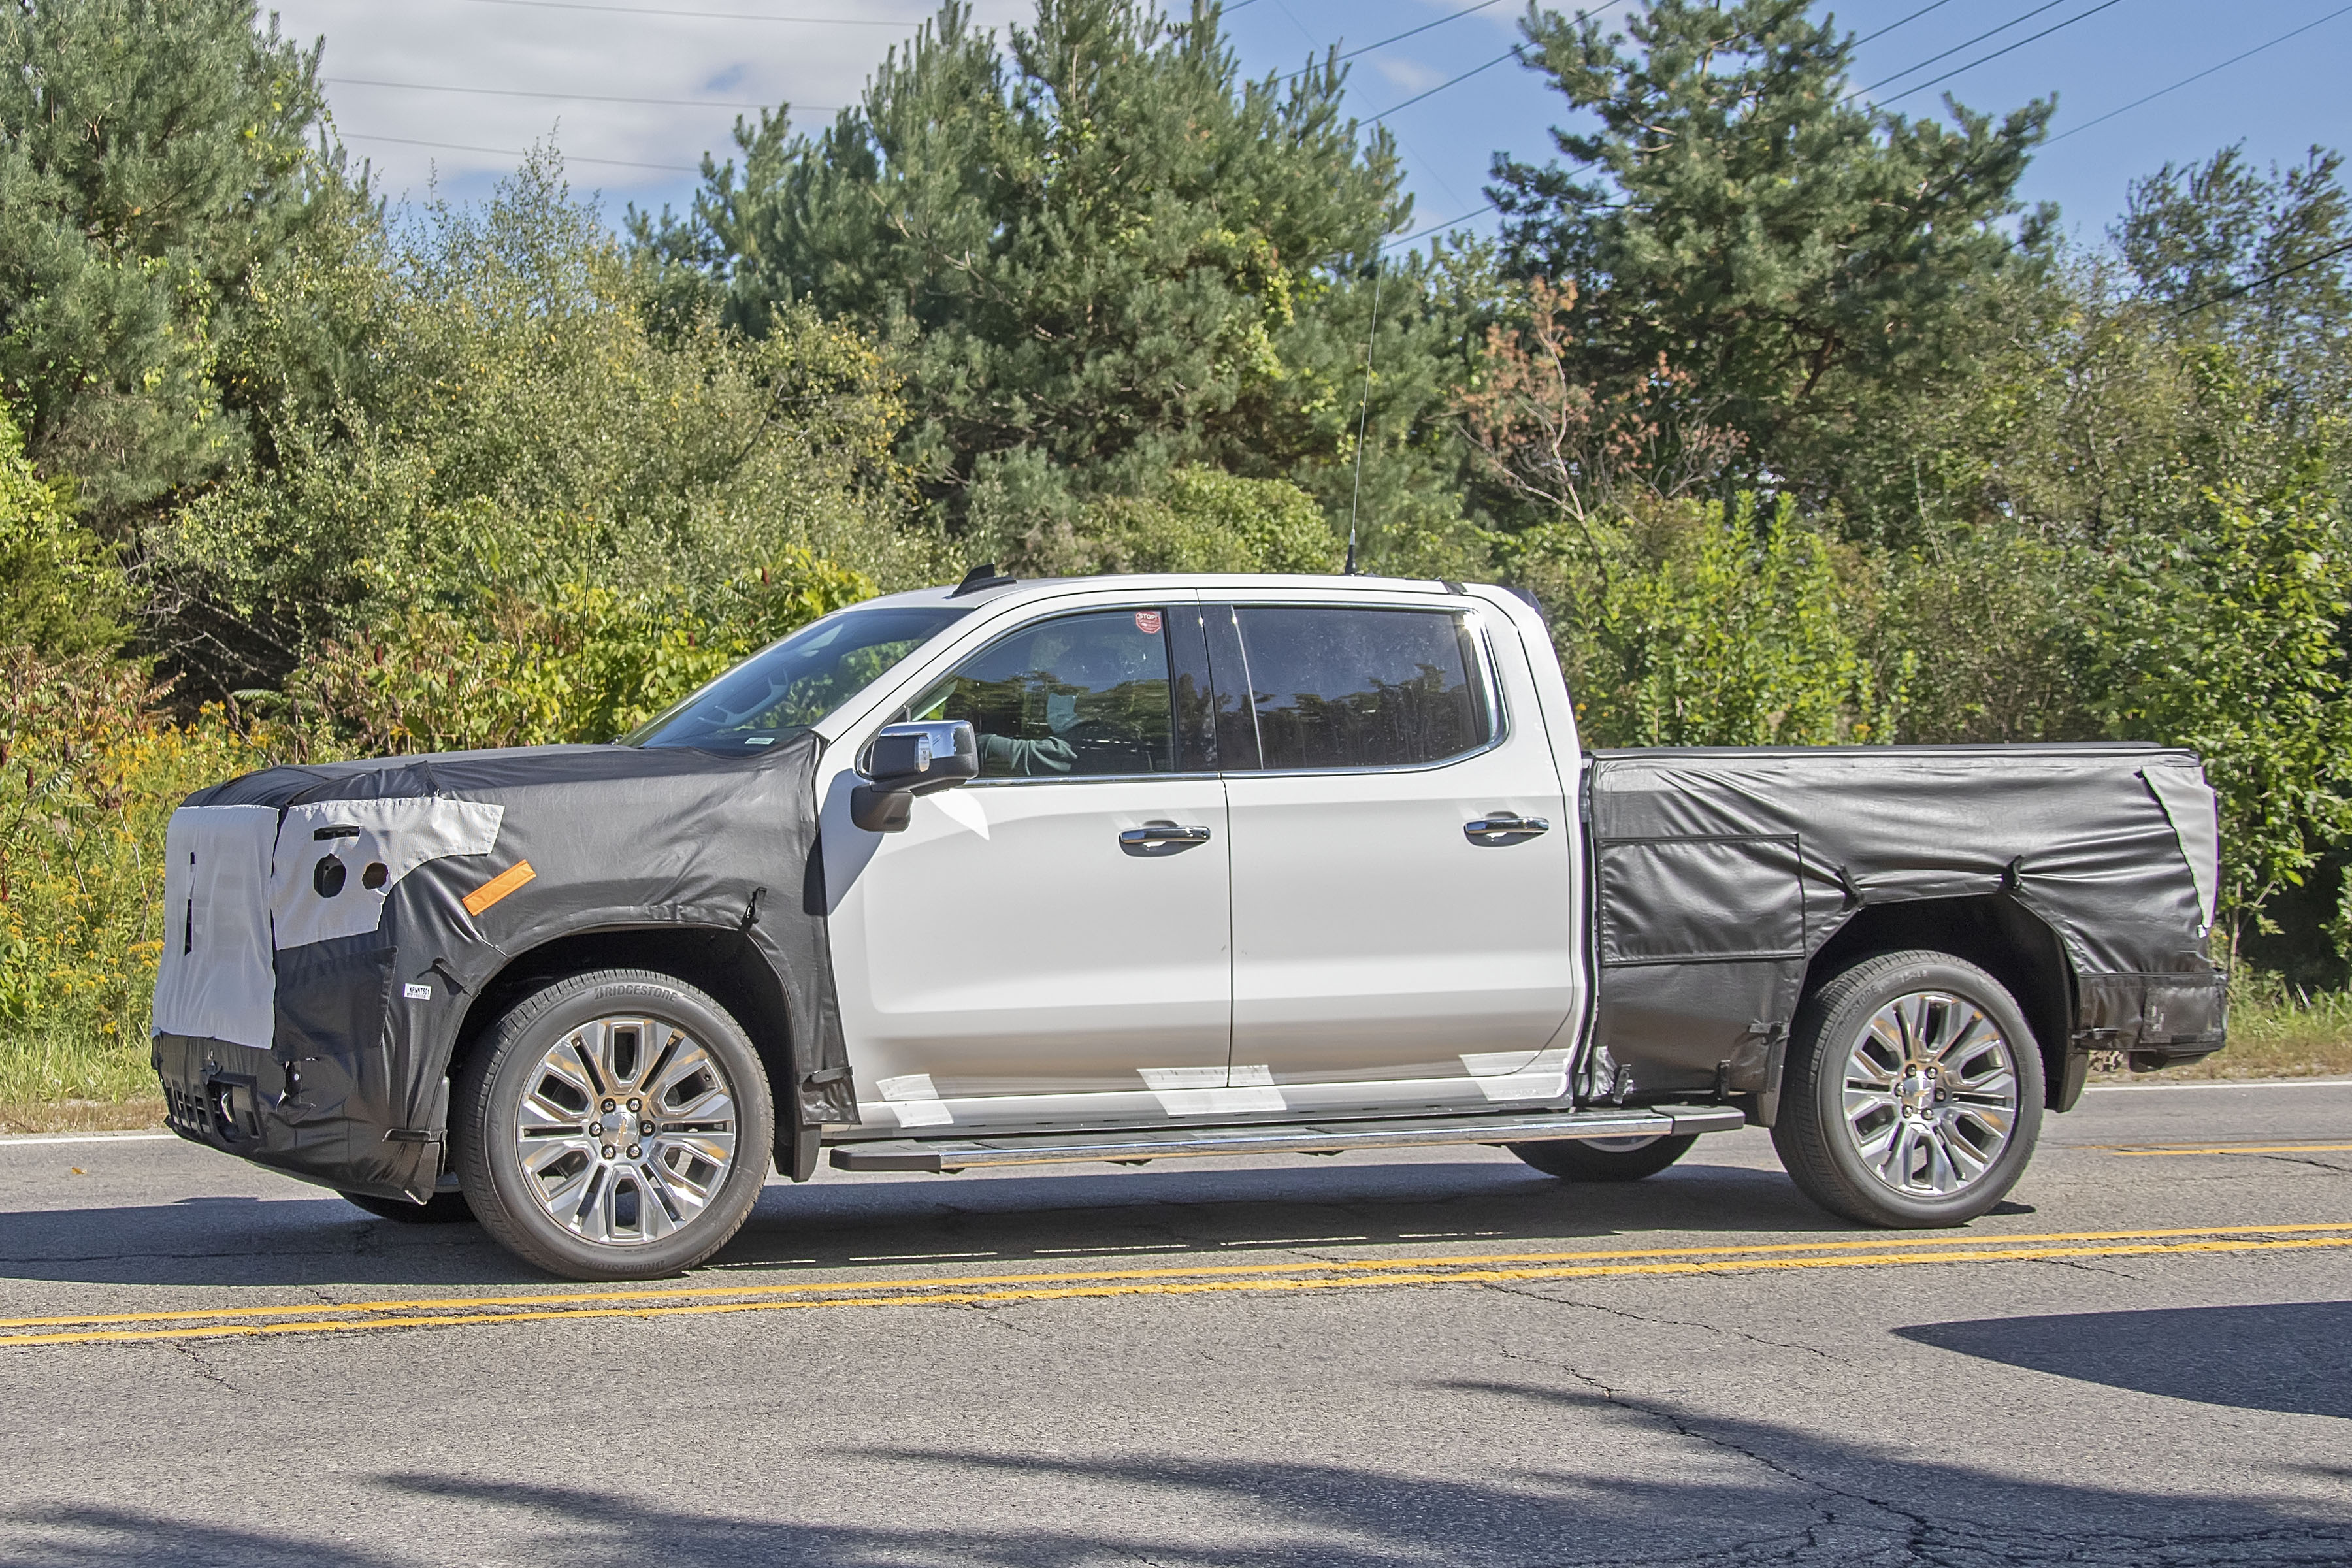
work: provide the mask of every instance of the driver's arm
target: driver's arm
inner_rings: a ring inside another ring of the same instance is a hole
[[[1076,750],[1067,741],[1055,737],[1031,740],[990,733],[980,740],[982,774],[1022,776],[1066,775],[1074,771]]]

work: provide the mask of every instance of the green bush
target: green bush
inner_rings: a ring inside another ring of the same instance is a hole
[[[0,646],[26,646],[60,658],[112,650],[123,641],[131,594],[114,554],[73,516],[70,483],[43,481],[25,456],[21,431],[4,408],[0,408]]]
[[[1067,522],[1033,526],[1013,565],[1041,574],[1071,575],[1104,573],[1192,572],[1328,573],[1342,565],[1343,548],[1313,497],[1286,480],[1245,479],[1194,466],[1178,470],[1150,494],[1097,500]]]
[[[1517,575],[1545,601],[1588,745],[1795,745],[1891,740],[1900,680],[1885,681],[1865,656],[1869,598],[1858,570],[1842,571],[1839,546],[1799,519],[1790,500],[1767,510],[1743,492],[1727,510],[1722,504],[1659,503],[1619,520],[1544,524],[1517,537]]]
[[[936,578],[947,570],[935,541],[900,526],[908,500],[891,447],[904,416],[895,382],[868,342],[803,310],[781,311],[767,336],[750,342],[702,314],[656,327],[640,303],[632,273],[593,210],[571,198],[551,162],[534,162],[479,212],[436,207],[416,226],[319,269],[275,304],[289,325],[318,314],[347,319],[355,342],[350,369],[321,409],[289,403],[272,416],[269,465],[254,464],[184,509],[155,542],[151,571],[178,599],[179,660],[204,697],[279,684],[325,640],[348,645],[404,626],[496,620],[483,605],[616,602],[670,616],[688,629],[722,624],[740,607],[733,582],[745,569],[813,556],[891,586]]]
[[[308,711],[361,754],[613,740],[768,642],[824,614],[873,595],[871,580],[797,550],[766,568],[730,579],[719,593],[668,586],[630,592],[573,579],[539,600],[486,592],[457,609],[412,607],[398,619],[324,646],[289,684],[298,711]]]

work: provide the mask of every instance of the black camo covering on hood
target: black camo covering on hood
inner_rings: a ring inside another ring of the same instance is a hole
[[[779,1126],[856,1120],[826,943],[814,779],[822,741],[804,731],[750,756],[609,744],[440,754],[264,770],[195,794],[186,805],[312,806],[320,803],[434,797],[500,805],[504,813],[488,855],[452,855],[419,865],[394,884],[375,931],[277,951],[275,1030],[269,1050],[166,1033],[153,1039],[177,1131],[332,1187],[423,1199],[438,1175],[446,1120],[447,1066],[469,1006],[516,956],[574,932],[673,928],[741,934],[772,973],[784,1003],[788,1080],[779,1076]],[[472,912],[465,900],[504,873],[511,889]],[[758,1041],[764,1021],[741,1020]]]

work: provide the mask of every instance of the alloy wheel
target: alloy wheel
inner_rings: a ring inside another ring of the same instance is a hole
[[[531,1071],[516,1112],[515,1153],[525,1185],[549,1216],[572,1236],[602,1247],[638,1247],[675,1235],[716,1198],[737,1156],[738,1110],[735,1088],[717,1057],[685,1029],[657,1017],[633,1014],[599,1017],[570,1030],[546,1050]]]
[[[1895,997],[1871,1016],[1848,1052],[1843,1077],[1843,1129],[1864,1166],[1883,1184],[1909,1197],[1948,1197],[1982,1179],[2008,1144],[2019,1122],[2020,1078],[2013,1046],[1986,1012],[1962,996],[1941,991],[1919,991]]]

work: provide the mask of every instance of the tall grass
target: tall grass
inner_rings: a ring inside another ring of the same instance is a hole
[[[279,759],[286,742],[268,731],[238,727],[216,711],[185,726],[166,721],[154,706],[159,693],[136,669],[100,660],[46,661],[17,648],[0,651],[0,1128],[20,1130],[152,1121],[157,1106],[146,1041],[147,1013],[161,942],[163,833],[171,810],[191,790]]]
[[[2242,967],[2231,980],[2228,1047],[2201,1061],[2165,1070],[2165,1079],[2217,1079],[2352,1076],[2352,990],[2309,992],[2285,984],[2275,974]]]

